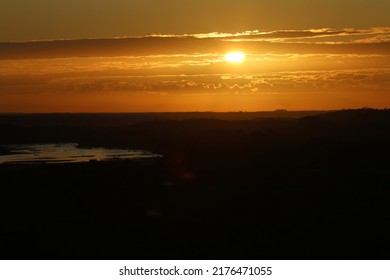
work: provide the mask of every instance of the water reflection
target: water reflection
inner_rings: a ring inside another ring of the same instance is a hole
[[[5,155],[0,155],[0,164],[43,163],[72,163],[81,162],[98,161],[111,160],[149,158],[161,157],[161,156],[147,151],[139,150],[108,149],[106,148],[79,148],[77,143],[68,143],[64,144],[42,144],[20,145],[1,146],[2,149],[7,151]]]

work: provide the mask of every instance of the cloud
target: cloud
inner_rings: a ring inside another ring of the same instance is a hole
[[[390,34],[380,34],[382,35],[377,35],[377,36],[360,39],[355,40],[354,43],[364,43],[368,44],[379,43],[390,43]]]
[[[340,29],[324,28],[301,30],[290,30],[264,31],[255,30],[236,33],[222,33],[216,32],[196,34],[183,34],[179,35],[171,34],[153,34],[145,37],[160,38],[187,38],[210,39],[219,39],[225,41],[234,41],[238,42],[243,41],[283,42],[303,42],[308,43],[303,39],[311,39],[313,43],[320,38],[326,38],[330,37],[334,39],[333,43],[340,42],[349,43],[354,42],[353,38],[357,36],[381,36],[385,36],[390,34],[390,27],[375,27],[367,29],[358,29],[350,28]],[[323,42],[321,39],[317,43]]]
[[[10,81],[0,80],[0,94],[59,94],[82,95],[86,94],[103,95],[109,95],[115,93],[130,95],[160,94],[171,95],[196,94],[216,95],[221,94],[298,94],[339,93],[346,92],[355,93],[390,92],[390,68],[380,69],[373,68],[364,70],[339,70],[317,71],[294,71],[265,73],[235,74],[231,73],[219,75],[213,74],[139,76],[86,76],[60,77],[53,76],[21,78]]]
[[[390,50],[388,38],[390,31],[390,27],[375,27],[368,29],[347,29],[337,30],[328,28],[301,30],[284,30],[264,32],[255,30],[232,34],[224,33],[191,34],[177,35],[173,34],[163,35],[153,35],[142,37],[102,39],[66,40],[26,42],[0,42],[0,60],[46,59],[80,57],[90,57],[149,56],[211,54],[209,53],[220,54],[233,49],[241,49],[249,53],[368,53],[390,54]],[[331,44],[336,45],[330,48]]]

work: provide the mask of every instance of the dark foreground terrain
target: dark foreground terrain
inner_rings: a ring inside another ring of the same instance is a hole
[[[163,158],[127,161],[115,161],[68,164],[0,165],[1,195],[0,258],[5,259],[259,259],[390,259],[390,238],[387,229],[390,219],[390,111],[365,109],[333,112],[291,112],[214,114],[210,113],[172,114],[58,115],[5,115],[0,117],[0,144],[35,143],[59,143],[74,142],[86,147],[106,147],[144,149],[161,154]],[[3,147],[0,154],[10,152]]]

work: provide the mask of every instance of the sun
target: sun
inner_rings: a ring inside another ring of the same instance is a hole
[[[242,52],[230,52],[225,55],[225,59],[227,62],[236,63],[240,63],[244,61],[245,59],[245,54]]]

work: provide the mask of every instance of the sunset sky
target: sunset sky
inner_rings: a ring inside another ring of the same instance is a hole
[[[168,111],[255,111],[280,109],[297,110],[357,108],[363,107],[390,108],[390,1],[386,0],[330,0],[326,1],[288,0],[261,1],[257,0],[224,1],[156,0],[131,1],[127,0],[72,0],[64,1],[34,0],[0,0],[0,112],[123,112]],[[227,61],[226,54],[238,52],[246,58],[241,62]]]

